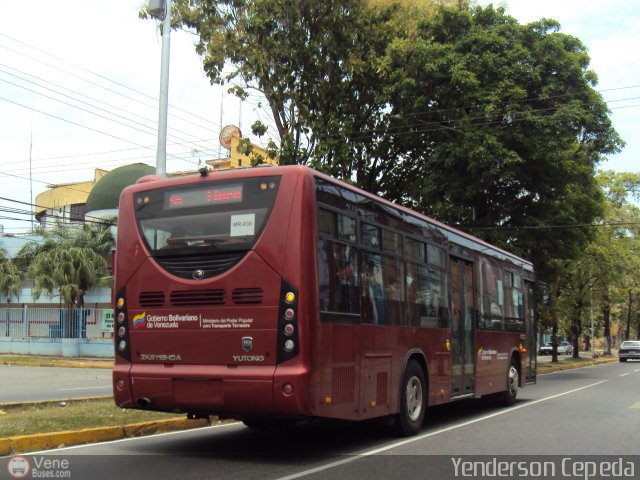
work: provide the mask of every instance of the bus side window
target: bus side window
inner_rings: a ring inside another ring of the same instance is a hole
[[[382,270],[382,255],[363,252],[363,286],[362,290],[363,302],[363,310],[364,316],[363,321],[367,323],[380,324],[387,324],[387,318],[384,298],[384,282]]]
[[[487,258],[483,258],[481,261],[484,282],[483,297],[483,314],[481,328],[492,330],[504,330],[504,312],[505,308],[504,289],[504,284],[502,270],[495,262]]]
[[[446,285],[446,274],[441,270],[407,262],[407,279],[409,319],[409,325],[436,328],[445,328],[449,326],[449,312],[447,304]]]
[[[321,311],[358,314],[360,310],[358,290],[358,273],[357,252],[355,247],[341,244],[327,240],[318,239],[318,279]]]

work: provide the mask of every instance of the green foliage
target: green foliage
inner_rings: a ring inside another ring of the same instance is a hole
[[[107,264],[105,258],[114,247],[114,238],[111,231],[111,222],[105,220],[105,224],[84,224],[78,229],[59,223],[50,230],[41,230],[42,242],[29,242],[15,255],[28,267],[27,274],[34,282],[34,295],[36,299],[43,294],[52,297],[58,294],[66,307],[71,308],[83,306],[85,291],[96,286],[108,286],[110,282],[107,272]]]
[[[8,302],[13,297],[19,298],[20,290],[20,275],[18,269],[8,256],[6,250],[0,248],[0,293]]]
[[[414,40],[397,39],[388,51],[392,76],[389,92],[395,115],[394,137],[390,144],[389,157],[395,159],[395,165],[383,173],[379,188],[392,198],[447,222],[459,225],[488,240],[533,260],[542,279],[550,282],[557,272],[554,260],[570,259],[578,254],[594,233],[590,227],[556,228],[562,226],[589,225],[602,213],[602,196],[594,178],[595,168],[603,155],[618,151],[622,143],[611,126],[606,105],[595,90],[585,47],[575,38],[558,32],[559,25],[550,19],[523,26],[500,10],[490,7],[465,9],[442,8],[437,15],[420,22]]]
[[[640,293],[640,209],[633,202],[640,191],[640,174],[624,172],[619,173],[608,171],[599,173],[597,177],[605,199],[602,216],[598,221],[598,227],[583,252],[570,261],[564,262],[557,280],[561,286],[558,290],[558,308],[566,322],[562,327],[567,333],[574,329],[578,335],[583,334],[590,336],[590,323],[581,320],[590,319],[592,311],[597,328],[602,327],[602,333],[605,338],[605,353],[609,353],[611,344],[612,322],[616,321],[623,330],[622,338],[628,337],[637,308],[634,304]]]
[[[204,69],[213,83],[233,83],[232,91],[241,97],[255,89],[265,96],[276,126],[279,144],[271,143],[268,151],[284,164],[303,163],[342,179],[352,179],[360,187],[464,229],[533,260],[542,280],[553,281],[563,261],[578,256],[595,232],[588,225],[603,215],[603,197],[593,176],[601,156],[619,151],[623,144],[611,125],[606,104],[594,89],[597,76],[590,70],[587,50],[577,38],[559,32],[559,24],[550,18],[522,26],[500,8],[471,6],[467,1],[381,1],[252,0],[176,0],[173,25],[193,29],[200,36],[196,49],[203,57]],[[266,135],[266,126],[257,124],[254,134]]]

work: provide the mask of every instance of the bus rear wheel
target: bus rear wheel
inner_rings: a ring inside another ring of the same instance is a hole
[[[406,436],[411,436],[416,434],[421,430],[425,417],[427,405],[427,393],[425,373],[419,363],[412,359],[407,365],[402,380],[399,402],[400,410],[396,422],[396,428],[399,434]]]

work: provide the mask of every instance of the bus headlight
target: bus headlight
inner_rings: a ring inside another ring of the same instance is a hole
[[[289,339],[285,341],[284,345],[284,349],[288,352],[292,352],[295,348],[295,344],[293,340]]]

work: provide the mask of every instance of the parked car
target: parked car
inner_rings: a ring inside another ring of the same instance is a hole
[[[573,346],[569,342],[565,341],[560,341],[562,342],[558,342],[557,349],[557,353],[560,355],[565,354],[570,356],[573,352]],[[538,355],[552,355],[552,345],[549,341],[539,348]]]
[[[619,362],[625,362],[629,359],[640,359],[640,341],[634,341],[626,340],[628,341],[623,341],[619,349]]]

